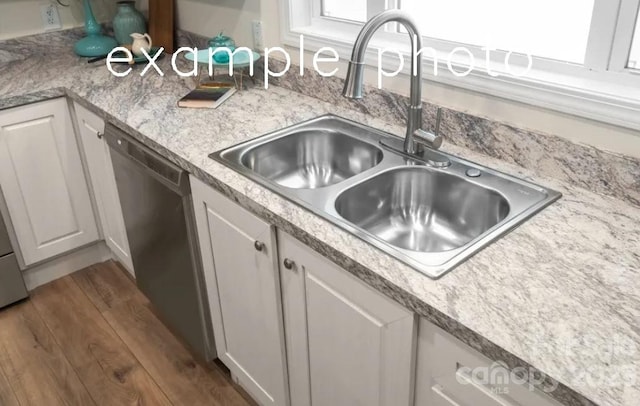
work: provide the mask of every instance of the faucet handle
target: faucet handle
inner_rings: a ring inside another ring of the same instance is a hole
[[[440,132],[440,127],[442,116],[442,108],[440,107],[437,108],[436,121],[434,134],[438,136],[439,136]]]
[[[422,129],[417,129],[413,135],[414,141],[418,146],[417,151],[421,151],[423,149],[422,146],[426,146],[432,149],[439,149],[443,142],[443,138],[440,134],[440,127],[442,116],[442,109],[438,106],[436,117],[435,130],[433,133],[426,131]]]
[[[438,149],[442,144],[443,140],[442,136],[438,135],[437,130],[435,134],[422,129],[418,129],[413,133],[414,142],[424,145],[432,149]]]

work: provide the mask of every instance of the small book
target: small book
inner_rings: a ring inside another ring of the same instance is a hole
[[[198,85],[198,87],[178,101],[178,107],[189,108],[204,108],[215,109],[237,91],[234,85],[235,84],[223,82],[212,82]]]

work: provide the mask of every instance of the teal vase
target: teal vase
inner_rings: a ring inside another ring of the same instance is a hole
[[[86,36],[74,44],[74,50],[77,55],[87,57],[95,57],[107,55],[110,51],[118,45],[112,37],[102,35],[102,29],[100,25],[95,19],[89,0],[84,0],[83,4],[85,20],[85,28]]]
[[[215,37],[211,38],[208,42],[209,47],[214,49],[214,52],[218,48],[228,48],[231,53],[235,50],[235,41],[230,37],[225,35],[221,32]],[[229,63],[230,56],[225,52],[218,52],[213,55],[214,61],[221,64],[225,64]]]
[[[114,18],[113,25],[114,34],[117,41],[120,45],[128,45],[132,44],[133,40],[130,35],[133,33],[138,33],[142,34],[146,33],[146,23],[144,17],[135,7],[135,1],[119,1],[118,6],[117,13]]]

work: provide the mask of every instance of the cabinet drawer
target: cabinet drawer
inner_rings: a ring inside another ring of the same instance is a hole
[[[456,372],[452,374],[448,374],[434,379],[436,383],[432,388],[435,398],[441,397],[451,403],[444,403],[459,406],[519,406],[523,404],[518,402],[512,398],[513,394],[513,389],[510,384],[494,385],[484,382],[484,377],[480,377],[472,378],[471,374],[466,372],[466,367],[460,366]],[[542,403],[536,403],[535,406],[542,406]]]
[[[420,336],[425,335],[429,338],[423,341],[429,348],[424,351],[427,355],[418,362],[428,362],[431,377],[428,396],[435,405],[460,406],[561,406],[561,404],[539,389],[535,388],[499,362],[492,361],[455,338],[425,320],[421,320],[420,329]]]
[[[431,387],[432,401],[432,406],[463,406],[449,394],[445,392],[445,388],[442,385],[436,384]]]

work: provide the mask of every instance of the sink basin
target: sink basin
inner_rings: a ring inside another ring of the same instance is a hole
[[[432,278],[440,277],[525,221],[560,197],[560,193],[445,153],[431,150],[428,154],[420,157],[404,155],[392,146],[403,143],[401,139],[388,133],[332,115],[325,115],[248,141],[211,154],[211,158],[220,162],[329,221]],[[445,160],[448,166],[437,165]]]
[[[505,197],[496,191],[471,183],[460,177],[446,173],[433,171],[420,167],[405,167],[384,172],[346,190],[336,200],[336,211],[346,220],[394,246],[408,250],[422,252],[442,252],[461,247],[502,221],[509,213],[509,204]]]
[[[319,129],[297,131],[268,143],[257,146],[246,151],[240,158],[242,165],[263,177],[285,187],[297,189],[310,189],[321,188],[341,182],[373,167],[381,161],[383,154],[380,148],[339,132]]]

